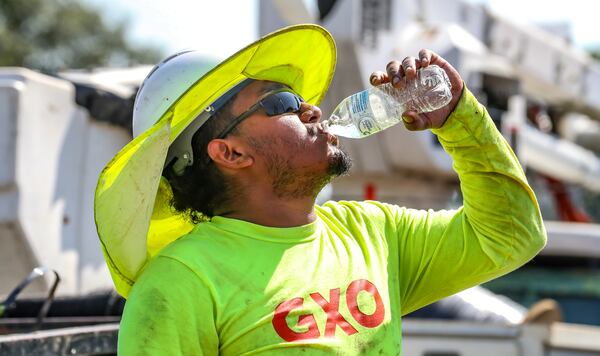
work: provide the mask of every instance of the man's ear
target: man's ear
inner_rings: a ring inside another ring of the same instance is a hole
[[[213,139],[208,143],[207,152],[210,158],[216,163],[225,168],[236,169],[245,168],[251,166],[254,161],[252,156],[249,155],[244,146],[235,140],[229,139]]]

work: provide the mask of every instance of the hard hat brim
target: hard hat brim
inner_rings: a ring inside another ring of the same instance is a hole
[[[161,175],[169,146],[200,112],[238,83],[247,78],[279,82],[288,85],[308,102],[316,105],[320,103],[328,89],[335,69],[336,53],[334,40],[325,29],[317,25],[306,24],[287,27],[272,33],[249,45],[222,62],[200,78],[184,92],[151,128],[142,133],[128,144],[109,162],[100,175],[95,193],[94,210],[96,226],[103,252],[117,291],[125,297],[147,261],[165,246],[192,229],[193,225],[170,208],[171,189]]]

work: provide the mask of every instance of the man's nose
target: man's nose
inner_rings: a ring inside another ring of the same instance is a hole
[[[302,103],[301,105],[300,112],[300,116],[299,114],[300,120],[304,123],[317,123],[319,122],[322,115],[322,113],[319,107],[306,103]]]

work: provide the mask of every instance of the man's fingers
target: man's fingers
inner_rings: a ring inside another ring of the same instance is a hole
[[[376,86],[385,83],[389,82],[389,78],[387,74],[387,73],[381,71],[377,71],[372,73],[370,77],[370,81],[371,85]]]
[[[402,68],[406,77],[408,80],[413,79],[416,77],[416,61],[414,57],[410,56],[403,59],[402,64]]]
[[[401,90],[406,84],[406,82],[416,79],[418,70],[435,63],[448,73],[452,74],[450,79],[453,87],[456,87],[456,92],[460,92],[462,89],[462,82],[458,74],[447,62],[433,51],[426,49],[421,49],[418,53],[417,57],[409,56],[405,57],[402,61],[395,60],[388,63],[386,67],[387,78],[381,77],[380,84],[383,83],[391,82],[394,87]],[[377,83],[380,77],[375,78],[371,77],[371,83]]]
[[[395,88],[401,88],[405,84],[405,80],[413,80],[416,76],[416,71],[419,67],[417,66],[419,61],[414,57],[410,56],[404,58],[402,62],[397,61],[393,61],[389,62],[386,68],[387,75],[389,80]]]
[[[387,66],[386,67],[387,74],[389,79],[394,86],[396,86],[400,81],[403,74],[403,73],[400,72],[401,68],[401,63],[398,61],[394,60],[394,61],[389,62]]]
[[[424,67],[428,66],[431,61],[432,55],[432,51],[431,51],[427,49],[421,49],[419,52],[419,61],[422,67]]]

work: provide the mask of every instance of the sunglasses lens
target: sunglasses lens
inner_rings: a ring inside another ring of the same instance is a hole
[[[281,92],[273,94],[267,97],[262,100],[262,105],[267,115],[272,116],[280,115],[285,113],[296,112],[300,110],[301,100],[298,96],[293,93],[289,92]]]

